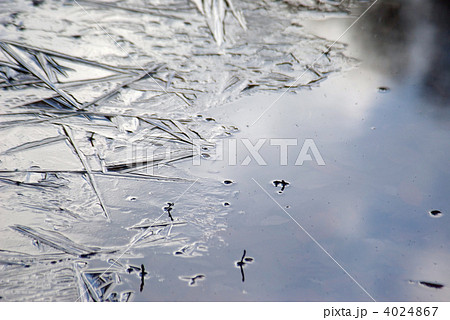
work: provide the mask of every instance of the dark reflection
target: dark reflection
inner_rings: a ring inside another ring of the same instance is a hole
[[[172,220],[170,221],[174,221],[174,220],[171,214],[172,208],[173,210],[174,203],[169,202],[166,204],[168,205],[163,208],[166,213],[167,211],[169,218]]]
[[[412,82],[419,85],[420,93],[425,97],[443,105],[448,106],[450,83],[450,76],[448,72],[450,65],[450,39],[448,35],[450,16],[449,1],[445,0],[413,1],[399,0],[381,0],[372,7],[364,18],[363,32],[356,36],[363,41],[362,50],[367,54],[367,58],[375,61],[376,65],[401,82]]]
[[[141,264],[141,266],[140,273],[139,273],[141,281],[140,286],[140,292],[142,292],[145,284],[145,277],[148,273],[145,270],[145,268],[143,264]]]
[[[443,285],[438,283],[434,283],[423,281],[418,282],[422,285],[423,285],[430,288],[439,289],[441,289],[445,286]]]
[[[431,210],[430,212],[429,210],[429,215],[433,217],[441,217],[443,215],[441,211],[439,210]]]
[[[407,33],[405,29],[411,28],[404,15],[401,13],[404,8],[404,4],[400,1],[391,1],[379,0],[379,2],[368,11],[364,18],[364,22],[361,26],[364,32],[360,33],[358,36],[364,43],[363,49],[366,51],[369,58],[375,57],[381,59],[385,62],[383,66],[386,70],[395,73],[404,68],[406,64],[405,55],[407,55],[408,49],[405,45],[407,41]]]
[[[142,292],[144,288],[145,284],[145,276],[149,273],[145,271],[145,267],[142,263],[140,267],[139,267],[131,265],[130,264],[126,270],[126,271],[131,274],[133,272],[138,272],[138,274],[140,278],[140,290],[138,291]]]
[[[450,44],[449,32],[450,24],[450,2],[447,0],[438,1],[437,0],[428,2],[432,3],[431,10],[431,15],[432,19],[427,20],[433,23],[435,32],[435,49],[432,53],[430,58],[432,63],[425,79],[425,88],[430,91],[430,96],[440,98],[441,102],[448,103],[450,84],[450,76],[448,72],[450,68],[450,54],[449,56]]]
[[[242,282],[245,282],[245,275],[243,267],[247,264],[245,263],[249,263],[253,262],[254,259],[250,257],[246,257],[246,251],[244,248],[243,254],[240,261],[236,262],[236,264],[240,269]]]
[[[199,280],[205,278],[205,276],[203,275],[198,275],[194,276],[194,277],[190,279],[190,281],[189,285],[191,286],[195,286],[196,284],[196,280]]]
[[[95,139],[94,137],[95,133],[93,132],[91,132],[91,134],[88,138],[88,140],[92,147],[95,147],[94,143]]]
[[[390,88],[386,87],[379,87],[378,90],[380,93],[386,93],[390,91]]]
[[[33,7],[34,6],[38,6],[44,3],[45,0],[32,0]]]
[[[275,187],[281,186],[281,190],[280,190],[281,192],[285,190],[285,189],[289,184],[290,183],[284,180],[275,180],[271,183],[273,183]]]
[[[130,265],[127,269],[128,274],[129,273],[132,273],[134,271],[138,271],[138,273],[141,269],[139,267]]]
[[[187,281],[189,286],[197,286],[199,281],[202,280],[203,280],[207,277],[206,276],[202,274],[198,274],[194,276],[180,276],[179,279],[185,281]]]

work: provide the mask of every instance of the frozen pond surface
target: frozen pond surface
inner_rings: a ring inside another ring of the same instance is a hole
[[[449,138],[447,20],[444,2],[380,1],[327,52],[328,48],[371,3],[351,4],[350,15],[332,1],[323,5],[313,1],[216,2],[209,12],[208,1],[52,1],[0,2],[2,17],[1,37],[0,150],[0,300],[128,301],[265,300],[301,301],[448,301],[449,245]],[[326,164],[320,167],[314,160],[294,165],[305,139],[312,139]],[[259,152],[267,165],[241,164],[249,154],[242,142],[247,138],[254,146],[259,139],[266,139]],[[287,165],[280,165],[280,147],[269,145],[270,139],[297,139],[297,145],[288,147]],[[237,141],[237,165],[229,164],[230,141]],[[218,150],[208,141],[222,140],[224,160],[217,159]]]

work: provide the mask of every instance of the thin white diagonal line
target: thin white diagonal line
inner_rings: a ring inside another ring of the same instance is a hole
[[[328,47],[326,51],[325,51],[316,58],[312,64],[310,64],[304,72],[287,88],[283,91],[281,95],[277,97],[277,99],[270,104],[259,116],[250,126],[252,126],[258,122],[263,115],[272,108],[275,103],[280,99],[302,78],[304,74],[313,68],[314,64],[324,55],[328,53],[333,46],[356,24],[378,1],[379,0],[375,0],[351,25],[329,46]]]
[[[121,252],[120,256],[116,259],[116,261],[120,260],[125,253],[129,251],[134,244],[135,244],[150,232],[147,232],[154,226],[165,213],[163,213],[147,228],[148,229],[144,232],[125,248],[125,250]],[[201,178],[197,178],[182,194],[178,196],[174,202],[177,202],[194,184]],[[78,302],[83,295],[88,291],[87,287],[79,296],[77,300],[74,302]],[[102,276],[112,268],[112,263],[105,271],[104,270],[100,276],[101,277]]]
[[[267,195],[267,196],[275,202],[300,228],[325,254],[330,258],[332,259],[334,263],[340,267],[350,279],[360,287],[368,297],[375,302],[377,302],[376,301],[359,282],[352,277],[341,264],[338,263],[333,257],[307,230],[303,228],[304,227],[284,209],[266,190],[253,178],[252,179]]]
[[[152,75],[148,73],[146,69],[136,61],[136,59],[130,56],[131,60],[132,59],[136,66],[137,66],[147,74],[166,94],[170,93],[156,81]],[[111,36],[97,21],[93,19],[95,24],[114,42],[116,46],[120,48],[125,54],[129,55],[129,53]],[[73,2],[81,8],[85,13],[91,17],[93,16],[82,6],[82,4],[81,6],[77,0],[73,0]],[[174,94],[178,97],[185,103],[189,105],[189,103],[184,99],[180,96],[178,92],[174,92]]]
[[[201,178],[197,178],[182,194],[173,202],[177,202],[190,188]]]

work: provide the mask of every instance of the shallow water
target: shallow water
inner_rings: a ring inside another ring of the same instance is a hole
[[[253,120],[278,99],[280,95],[266,95],[247,98],[213,111],[212,116],[229,121],[242,129],[237,138],[249,138],[255,144],[261,138],[268,139],[259,151],[268,165],[260,167],[254,159],[248,166],[240,165],[250,152],[238,141],[237,166],[228,166],[226,160],[211,165],[210,172],[235,181],[240,196],[231,202],[234,214],[229,217],[229,230],[233,230],[227,241],[238,257],[239,248],[245,248],[255,259],[255,263],[247,268],[246,282],[242,287],[241,299],[284,300],[355,301],[375,299],[381,301],[448,301],[448,268],[449,262],[448,203],[450,166],[448,160],[450,116],[447,93],[438,88],[448,86],[448,77],[432,64],[447,65],[448,57],[438,62],[435,57],[444,55],[440,36],[442,31],[437,21],[442,21],[436,7],[424,8],[436,12],[427,20],[417,20],[409,15],[416,8],[407,6],[400,8],[386,2],[374,10],[340,40],[349,44],[346,52],[362,61],[356,69],[332,76],[317,88],[279,99],[255,125]],[[305,22],[306,29],[322,37],[335,39],[353,22],[352,18],[332,18]],[[293,165],[306,138],[313,138],[326,164],[320,167],[314,160],[300,166]],[[268,145],[272,138],[298,138],[298,146],[289,146],[288,166],[280,166],[280,147]],[[283,179],[290,183],[282,194],[272,181]],[[403,26],[404,22],[392,19],[397,15],[412,19],[411,25]],[[301,228],[305,229],[332,257],[328,256]],[[387,22],[404,28],[383,30]],[[431,30],[428,38],[424,39],[423,30]],[[227,159],[230,151],[225,147],[223,158]],[[430,79],[443,81],[430,86]],[[441,212],[434,215],[429,212],[437,209]],[[234,282],[240,281],[236,271]],[[350,274],[345,274],[337,262]],[[424,281],[439,286],[427,286]],[[296,224],[289,215],[301,225]]]
[[[7,6],[8,10],[21,12],[3,16],[3,50],[26,58],[28,69],[16,81],[37,81],[41,83],[1,91],[2,113],[0,239],[0,294],[2,300],[133,301],[257,300],[306,301],[403,301],[448,300],[448,200],[450,168],[448,164],[449,128],[445,43],[441,41],[445,27],[439,0],[421,10],[424,17],[416,16],[418,3],[385,1],[373,7],[332,49],[329,55],[321,55],[370,3],[352,6],[351,16],[333,6],[316,10],[286,6],[279,2],[242,2],[237,9],[244,11],[246,31],[228,7],[224,32],[215,27],[218,17],[200,13],[193,2],[173,1],[170,8],[155,1],[126,1],[138,12],[80,1],[81,7],[69,1],[47,1],[36,7],[28,1],[18,1],[17,7]],[[305,139],[313,139],[326,165],[320,166],[314,161],[293,165]],[[259,151],[267,165],[241,164],[249,154],[242,141],[247,138],[254,144],[261,138],[268,139]],[[280,151],[268,141],[277,138],[298,139],[298,146],[290,146],[286,165],[280,165]],[[217,160],[217,149],[203,141],[204,150],[191,147],[199,139],[223,139],[225,160]],[[236,166],[227,162],[232,139],[238,145]],[[64,78],[54,65],[38,65],[42,57],[66,67]],[[54,88],[42,86],[43,78],[76,99],[75,103]],[[56,18],[44,28],[36,25],[51,13]],[[152,70],[152,78],[146,77],[141,67]],[[263,26],[275,31],[267,35],[260,32]],[[318,58],[313,71],[307,68]]]

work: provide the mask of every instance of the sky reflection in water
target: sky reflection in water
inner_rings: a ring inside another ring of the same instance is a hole
[[[259,138],[299,138],[300,144],[307,138],[313,138],[326,163],[323,167],[310,163],[293,166],[301,146],[289,148],[289,166],[279,166],[279,150],[267,141],[260,151],[268,166],[259,166],[253,161],[247,166],[239,165],[248,153],[238,141],[238,165],[229,167],[225,161],[203,164],[201,170],[236,182],[232,187],[240,192],[231,202],[233,213],[229,219],[229,229],[224,237],[229,247],[211,253],[219,261],[226,261],[231,252],[238,258],[240,249],[244,249],[255,258],[255,263],[246,270],[246,281],[241,288],[230,288],[240,280],[238,272],[230,275],[230,287],[221,289],[222,297],[238,300],[332,300],[355,301],[371,299],[251,180],[256,180],[378,301],[448,301],[448,274],[450,262],[448,201],[450,170],[448,155],[450,144],[448,97],[449,77],[444,67],[449,65],[444,2],[402,2],[384,1],[378,5],[340,40],[349,44],[347,54],[361,60],[359,67],[339,75],[334,75],[317,88],[302,91],[296,95],[285,95],[252,127],[253,120],[276,99],[278,95],[263,95],[247,98],[213,111],[211,115],[238,126],[241,131],[235,138],[248,138],[255,144]],[[335,40],[352,22],[353,18],[332,18],[306,22],[305,27],[314,34]],[[281,195],[271,182],[276,179],[286,179],[290,184]],[[421,281],[445,285],[441,290],[421,285]],[[442,211],[442,217],[434,218],[428,212],[434,209]]]

